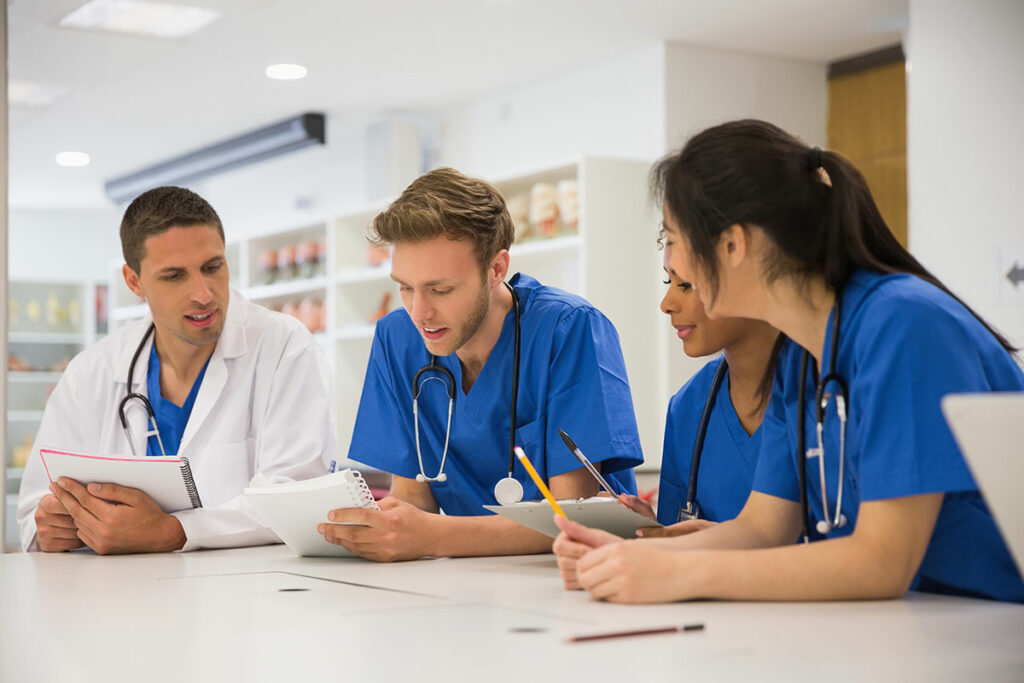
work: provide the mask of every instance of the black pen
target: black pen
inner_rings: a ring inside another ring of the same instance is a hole
[[[567,447],[579,461],[591,474],[598,482],[603,489],[613,497],[617,498],[617,495],[600,473],[584,455],[569,436],[563,430],[559,429],[557,430]]]

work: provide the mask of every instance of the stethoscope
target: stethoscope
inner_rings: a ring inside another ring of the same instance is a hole
[[[823,535],[846,524],[847,520],[841,511],[843,489],[847,412],[849,397],[847,381],[836,371],[842,300],[842,291],[838,290],[836,295],[832,322],[829,373],[819,378],[815,368],[814,377],[816,386],[814,407],[816,424],[817,448],[806,449],[805,425],[806,421],[804,406],[807,369],[811,353],[805,350],[802,356],[798,394],[798,463],[802,513],[803,539],[806,544],[810,541],[809,505],[806,475],[806,465],[808,457],[817,457],[821,490],[822,518],[815,526],[817,532]],[[823,436],[825,415],[829,399],[824,391],[831,382],[839,386],[839,393],[835,395],[836,408],[840,424],[840,435],[837,497],[834,514],[830,515],[827,497]]]
[[[432,354],[429,363],[418,370],[413,378],[412,387],[415,442],[420,473],[416,475],[417,482],[444,482],[448,479],[444,471],[449,444],[451,420],[453,412],[456,389],[455,379],[451,371],[437,363],[437,357]],[[423,385],[432,380],[445,384],[449,400],[445,441],[438,473],[434,476],[428,476],[425,472],[420,443],[420,433],[418,421],[418,397]],[[521,483],[512,476],[516,457],[514,452],[515,440],[516,411],[518,395],[521,333],[519,300],[515,290],[507,283],[503,283],[511,294],[514,312],[515,330],[514,345],[512,398],[510,412],[510,434],[508,475],[497,482],[494,489],[495,498],[500,505],[510,505],[523,499],[523,489]],[[428,376],[420,381],[424,374]]]
[[[684,521],[702,518],[702,511],[696,499],[697,493],[698,475],[707,429],[717,396],[728,369],[727,361],[723,358],[715,374],[703,408],[693,449],[684,508],[680,509],[677,521]]]
[[[155,413],[149,400],[145,395],[132,391],[134,371],[136,363],[150,336],[154,333],[155,324],[151,323],[139,344],[134,354],[129,367],[127,379],[127,394],[120,402],[118,411],[123,430],[128,440],[133,456],[139,457],[132,432],[126,416],[126,407],[130,401],[136,400],[141,402],[147,414],[147,430],[145,434],[146,442],[150,436],[156,436],[160,451],[163,456],[167,455],[163,445],[162,440],[156,420]]]

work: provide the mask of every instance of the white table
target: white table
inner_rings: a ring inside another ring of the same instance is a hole
[[[913,593],[899,601],[827,604],[725,603],[700,602],[653,606],[624,606],[593,602],[585,593],[563,591],[552,556],[431,560],[385,565],[354,559],[300,559],[282,545],[237,550],[99,558],[91,553],[2,555],[0,563],[0,681],[285,681],[436,680],[455,681],[614,680],[635,683],[651,681],[935,680],[966,681],[1024,680],[1024,606]],[[565,644],[568,635],[703,622],[704,632],[628,638],[581,644]]]

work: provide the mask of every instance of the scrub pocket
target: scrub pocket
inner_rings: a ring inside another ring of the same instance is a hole
[[[544,419],[538,419],[520,427],[516,431],[516,445],[521,446],[527,457],[543,476],[547,476],[547,465],[545,456],[544,431]],[[572,456],[566,449],[566,455]]]
[[[210,445],[189,458],[190,466],[192,470],[198,491],[204,507],[215,507],[242,494],[254,474],[254,459],[251,454],[254,447],[254,438],[241,442]]]

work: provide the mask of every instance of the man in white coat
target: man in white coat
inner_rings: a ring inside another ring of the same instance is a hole
[[[150,317],[115,331],[73,359],[50,397],[23,478],[17,511],[23,550],[64,551],[86,546],[100,553],[154,552],[276,543],[280,540],[259,521],[241,493],[255,475],[281,480],[310,478],[326,473],[327,463],[337,456],[329,374],[325,355],[299,321],[248,302],[230,287],[222,223],[213,208],[194,192],[167,186],[143,193],[127,207],[121,227],[125,284],[148,302]],[[166,454],[187,456],[204,507],[166,515],[144,492],[112,484],[82,484],[65,478],[50,484],[39,457],[40,447],[91,454],[161,455],[158,438],[147,435],[147,414],[141,399],[131,399],[125,408],[129,428],[123,429],[118,408],[129,390],[128,376],[133,357],[137,357],[130,391],[149,397]]]

